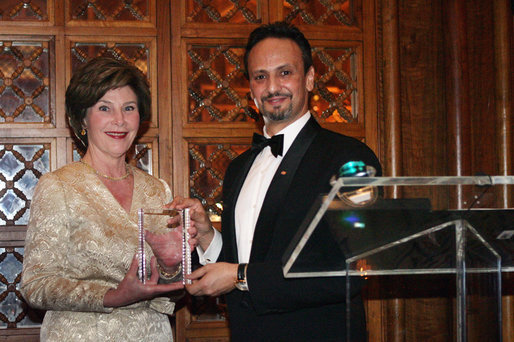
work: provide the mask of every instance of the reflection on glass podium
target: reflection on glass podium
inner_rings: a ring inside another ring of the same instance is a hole
[[[488,321],[489,336],[496,336],[495,340],[501,341],[501,286],[502,272],[514,272],[514,209],[483,208],[477,207],[477,193],[483,193],[499,184],[512,188],[514,177],[446,177],[403,177],[389,178],[383,177],[355,178],[338,179],[329,194],[319,196],[283,257],[284,277],[316,277],[347,276],[347,299],[349,303],[352,277],[364,278],[385,276],[389,277],[416,276],[427,280],[424,284],[428,289],[431,285],[430,278],[445,276],[455,287],[455,333],[457,341],[466,341],[467,334],[473,327],[467,324],[470,299],[491,303],[494,308],[484,320]],[[391,186],[403,186],[404,198],[390,199],[382,196],[364,205],[349,202],[344,196],[345,186],[352,190],[372,186],[382,194],[390,193],[387,188]],[[435,208],[432,198],[438,199],[448,197],[457,187],[464,193],[473,194],[475,208],[466,209],[445,207],[438,202]],[[483,187],[484,181],[489,183],[485,191]],[[351,322],[347,321],[348,332],[351,328]],[[424,197],[413,196],[419,194],[428,195]]]

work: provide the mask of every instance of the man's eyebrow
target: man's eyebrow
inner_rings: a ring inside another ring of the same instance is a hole
[[[293,66],[291,63],[286,63],[282,65],[281,65],[275,69],[280,69],[289,68]]]
[[[251,72],[252,74],[259,73],[268,73],[271,71],[271,72],[275,70],[281,70],[286,68],[290,68],[294,67],[291,65],[293,64],[287,63],[280,65],[277,67],[271,70],[266,69],[260,69],[252,71]]]
[[[259,70],[254,70],[250,72],[252,73],[267,73],[268,71],[264,69],[257,69]]]

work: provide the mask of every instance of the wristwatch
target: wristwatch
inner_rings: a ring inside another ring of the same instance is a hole
[[[248,264],[244,263],[238,265],[237,272],[237,278],[235,284],[236,288],[241,291],[249,291],[249,288],[247,282],[246,276],[246,272]]]

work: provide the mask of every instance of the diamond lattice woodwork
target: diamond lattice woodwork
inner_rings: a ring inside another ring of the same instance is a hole
[[[228,164],[237,156],[250,147],[249,145],[229,144],[208,144],[196,143],[189,145],[188,149],[189,153],[189,168],[190,172],[189,179],[189,183],[191,196],[199,199],[211,215],[220,216],[222,211],[222,203],[221,199],[223,179]]]
[[[312,25],[320,25],[343,26],[351,27],[355,25],[354,4],[355,0],[333,0],[329,1],[325,0],[284,0],[285,20],[296,25],[303,25],[307,24]]]
[[[2,0],[0,4],[0,21],[48,21],[48,5],[47,0]]]
[[[42,318],[42,313],[27,306],[23,300],[19,290],[20,286],[24,248],[6,247],[8,248],[0,248],[0,268],[3,274],[0,274],[0,328],[33,327],[41,324]]]
[[[47,123],[51,121],[50,100],[50,58],[48,41],[5,41],[0,41],[0,123],[28,122],[35,123]]]
[[[32,198],[33,190],[38,180],[42,175],[50,170],[50,144],[0,144],[0,226],[11,226],[26,225],[28,222],[30,203]]]
[[[259,0],[186,0],[186,21],[193,23],[218,23],[247,24],[256,24],[261,23],[261,19],[259,16]]]
[[[315,47],[313,50],[313,61],[316,72],[315,82],[315,86],[310,99],[310,108],[314,115],[322,122],[350,123],[356,121],[358,117],[358,89],[356,61],[357,53],[356,49],[351,47],[347,48],[325,48]]]
[[[188,122],[207,122],[211,121],[224,122],[246,121],[257,118],[257,112],[253,106],[253,102],[249,101],[249,92],[248,83],[245,78],[243,60],[244,48],[224,45],[191,45],[188,49],[188,77],[189,113]]]
[[[42,175],[50,170],[50,144],[0,144],[0,230],[22,228],[27,224],[30,214],[30,205],[34,188]],[[19,290],[22,269],[23,255],[23,248],[6,247],[0,249],[0,327],[6,328],[29,327],[38,326],[41,322],[41,313],[28,307],[23,300]]]
[[[102,42],[74,42],[71,47],[72,71],[76,70],[78,66],[84,63],[88,60],[95,57],[102,56],[110,57],[130,62],[136,66],[146,75],[148,74],[149,56],[150,52],[147,44],[134,42],[134,43]]]
[[[149,21],[149,16],[148,10],[149,8],[149,0],[133,0],[129,1],[125,0],[70,0],[69,9],[72,20],[91,21],[97,20],[110,22],[117,21]]]

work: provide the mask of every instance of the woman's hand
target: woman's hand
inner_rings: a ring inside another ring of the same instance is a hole
[[[133,259],[129,269],[124,278],[118,285],[116,289],[111,289],[104,295],[104,307],[119,307],[129,305],[138,302],[151,299],[163,294],[184,288],[182,282],[167,284],[158,284],[159,276],[156,259],[153,256],[150,263],[151,267],[151,277],[143,284],[138,278],[138,259],[136,254]]]
[[[149,231],[145,231],[145,240],[150,245],[160,267],[167,273],[173,274],[177,270],[179,265],[182,260],[182,226],[177,228],[171,228],[167,233],[153,233]]]

